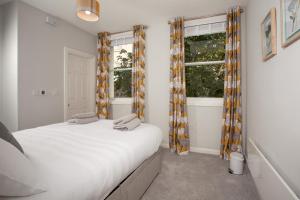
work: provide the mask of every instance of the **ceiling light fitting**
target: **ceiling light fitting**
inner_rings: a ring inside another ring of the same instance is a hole
[[[85,21],[94,22],[98,21],[99,20],[100,12],[100,4],[99,0],[77,0],[77,16],[81,19]]]

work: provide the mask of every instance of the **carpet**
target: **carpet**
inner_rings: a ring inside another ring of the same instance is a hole
[[[218,156],[192,153],[186,156],[178,156],[167,149],[164,148],[162,158],[162,170],[145,193],[141,200],[260,200],[253,180],[246,165],[245,172],[243,175],[233,175],[228,173],[228,161],[221,160]]]

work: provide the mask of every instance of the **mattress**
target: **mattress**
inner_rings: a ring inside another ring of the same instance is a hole
[[[14,135],[22,146],[27,156],[34,164],[42,186],[46,189],[46,192],[28,197],[16,198],[4,198],[6,199],[29,200],[102,200],[123,180],[132,172],[145,160],[158,151],[162,138],[162,134],[160,129],[150,124],[143,124],[132,131],[120,131],[112,129],[113,125],[112,120],[100,120],[93,123],[82,125],[72,125],[63,123],[46,126],[15,132]]]

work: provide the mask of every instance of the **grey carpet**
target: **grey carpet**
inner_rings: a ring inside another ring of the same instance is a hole
[[[146,192],[141,200],[259,200],[258,194],[251,176],[246,166],[244,175],[239,176],[228,174],[228,162],[222,160],[217,156],[191,153],[187,156],[178,156],[170,152],[165,148],[163,152],[162,169],[160,173]]]

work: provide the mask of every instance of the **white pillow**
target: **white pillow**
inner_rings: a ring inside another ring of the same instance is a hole
[[[44,190],[40,189],[38,185],[36,174],[34,168],[29,159],[26,158],[24,154],[22,154],[19,150],[9,143],[1,139],[0,140],[0,196],[13,197],[28,196],[39,193],[44,192]]]

